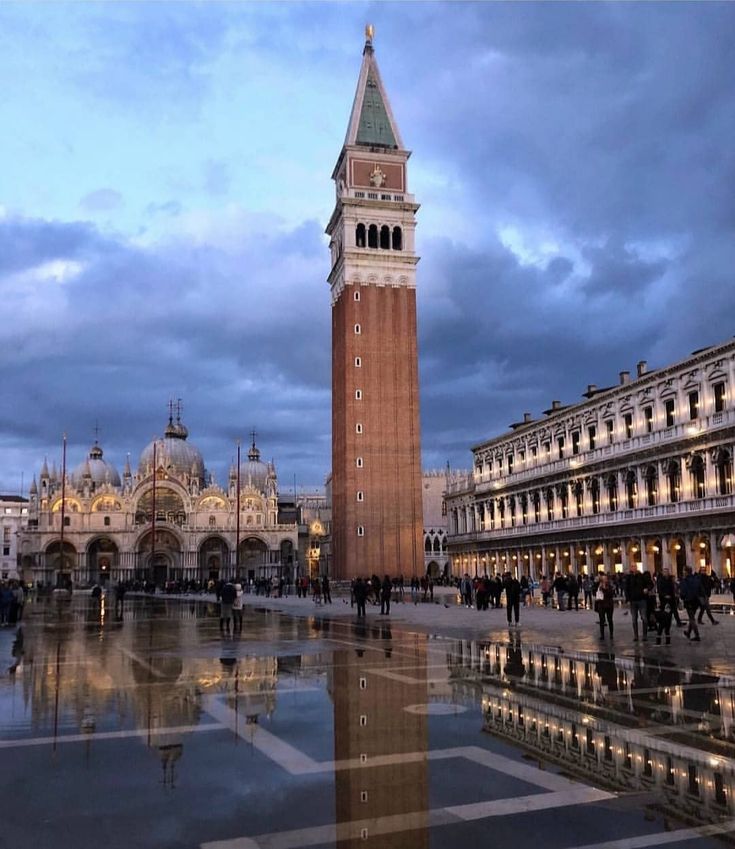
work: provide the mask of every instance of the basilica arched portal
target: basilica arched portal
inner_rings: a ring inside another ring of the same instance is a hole
[[[179,539],[170,531],[163,529],[156,529],[155,536],[155,553],[153,549],[153,530],[148,531],[138,542],[136,562],[137,560],[136,576],[140,579],[151,580],[158,586],[162,586],[167,581],[179,576],[181,572],[182,560],[182,548]]]

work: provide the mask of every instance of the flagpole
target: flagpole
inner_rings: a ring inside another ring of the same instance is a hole
[[[155,580],[155,566],[156,544],[156,504],[157,450],[157,438],[154,438],[153,447],[153,477],[152,500],[151,540],[151,577]]]
[[[235,553],[236,578],[240,578],[240,553],[239,549],[240,535],[240,498],[241,476],[240,468],[241,462],[241,446],[239,438],[237,441],[237,471],[236,494],[236,555]]]
[[[67,436],[64,432],[62,443],[62,493],[61,516],[60,549],[60,572],[64,572],[64,546],[65,524],[65,498],[66,476],[66,460]],[[60,576],[57,576],[58,583]]]

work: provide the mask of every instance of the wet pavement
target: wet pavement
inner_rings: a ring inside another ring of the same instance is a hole
[[[248,600],[241,634],[221,635],[216,605],[206,601],[146,597],[126,599],[122,614],[83,595],[30,602],[21,627],[0,629],[0,797],[5,815],[0,847],[53,847],[259,849],[377,847],[388,849],[444,849],[485,845],[571,849],[622,849],[651,846],[716,847],[735,840],[735,667],[731,656],[735,619],[728,616],[695,647],[675,632],[671,648],[633,642],[621,613],[615,643],[597,640],[592,614],[522,611],[522,629],[506,629],[503,610],[484,614],[443,605],[398,605],[390,618],[370,612],[366,622],[358,622],[343,600],[323,609],[303,600]]]

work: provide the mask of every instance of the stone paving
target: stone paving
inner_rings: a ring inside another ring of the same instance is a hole
[[[454,591],[438,589],[434,604],[394,604],[389,617],[369,605],[366,620],[358,620],[346,598],[325,606],[308,599],[246,596],[242,632],[221,634],[218,605],[208,597],[129,596],[120,610],[84,595],[33,601],[20,628],[0,630],[0,792],[5,814],[0,847],[228,849],[358,849],[445,849],[486,845],[564,849],[620,849],[664,845],[711,849],[735,834],[735,760],[735,680],[731,649],[735,618],[725,613],[719,626],[703,626],[703,643],[689,644],[678,631],[670,648],[633,642],[629,618],[617,610],[615,644],[599,641],[594,613],[522,609],[520,628],[508,629],[504,610],[482,612],[457,606]]]

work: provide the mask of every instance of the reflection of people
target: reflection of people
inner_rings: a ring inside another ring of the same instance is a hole
[[[506,652],[506,664],[504,668],[505,675],[518,678],[525,676],[525,669],[522,656],[520,634],[513,634],[509,645]]]

